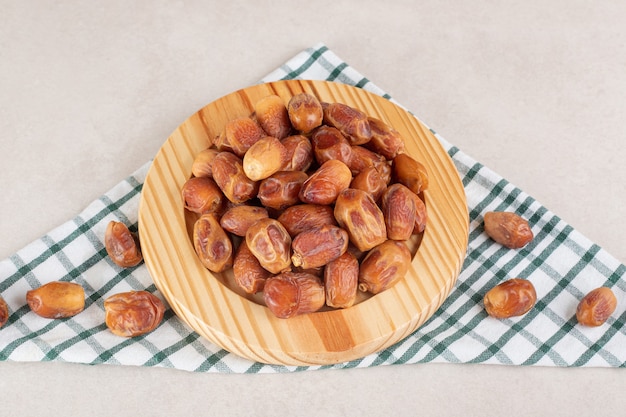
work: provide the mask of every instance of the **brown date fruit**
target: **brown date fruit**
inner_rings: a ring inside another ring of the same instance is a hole
[[[198,177],[212,177],[212,162],[214,158],[219,152],[216,148],[207,148],[196,155],[192,165],[191,171],[193,176]]]
[[[137,234],[130,231],[126,225],[122,222],[110,221],[105,232],[104,241],[107,253],[113,262],[120,267],[132,267],[137,265],[143,260],[141,252],[139,240]]]
[[[308,138],[302,135],[294,135],[284,138],[281,142],[286,150],[285,163],[281,170],[292,171],[307,171],[313,162],[313,153],[312,146]]]
[[[392,160],[392,178],[393,182],[398,182],[406,186],[417,195],[428,188],[429,181],[426,169],[423,164],[422,164],[406,154],[399,154]]]
[[[282,99],[276,95],[269,95],[262,98],[255,103],[255,114],[261,128],[270,136],[282,139],[288,136],[292,128],[287,109]]]
[[[285,272],[266,279],[264,290],[264,301],[269,310],[277,317],[283,319],[293,317],[297,315],[311,313],[317,311],[323,307],[325,303],[325,294],[324,287],[320,279],[314,275],[307,273]]]
[[[416,213],[415,220],[415,224],[413,232],[415,234],[421,233],[425,230],[428,218],[426,206],[423,200],[419,196],[412,194],[415,201]]]
[[[292,264],[296,267],[301,267],[305,269],[321,267],[345,253],[347,249],[349,241],[348,233],[340,227],[330,225],[326,225],[318,228],[309,230],[302,232],[295,237],[292,242]]]
[[[329,160],[334,159],[342,161],[347,165],[350,164],[352,153],[352,148],[349,142],[339,130],[333,127],[324,125],[316,128],[311,137],[311,143],[315,159],[320,165]]]
[[[323,114],[322,105],[316,97],[308,93],[300,93],[293,96],[289,101],[287,106],[289,118],[293,128],[303,133],[307,133],[311,131],[322,124],[323,118]]]
[[[519,278],[514,278],[503,282],[490,289],[485,295],[483,301],[486,311],[488,315],[497,318],[507,318],[526,314],[535,304],[537,297],[534,286],[530,281]]]
[[[286,160],[287,151],[283,144],[275,137],[267,136],[258,141],[249,148],[243,158],[243,169],[247,177],[254,181],[258,181],[264,179],[281,170]]]
[[[233,248],[231,240],[220,224],[216,217],[211,214],[205,214],[195,221],[193,229],[193,240],[194,248],[199,259],[204,267],[213,272],[221,272],[231,267],[233,263]]]
[[[617,300],[611,289],[607,287],[600,287],[591,291],[582,298],[577,307],[576,313],[576,317],[579,324],[587,326],[600,326],[608,319],[615,310],[617,305]]]
[[[162,320],[164,315],[165,307],[164,303],[156,296],[146,291],[130,291],[112,295],[104,300],[105,318],[105,324],[114,335],[125,337],[135,337],[152,331],[158,327]]]
[[[181,192],[184,204],[184,208],[192,212],[201,214],[208,213],[217,213],[222,207],[224,196],[221,190],[212,178],[206,177],[192,177],[183,184]]]
[[[338,160],[329,160],[320,166],[302,185],[299,195],[300,200],[305,203],[327,205],[334,203],[341,191],[347,188],[352,180],[352,174],[346,164]]]
[[[408,248],[404,242],[388,240],[370,250],[362,262],[359,271],[359,289],[362,291],[377,294],[391,287],[405,276],[411,261],[411,254]]]
[[[366,147],[374,152],[383,156],[388,160],[391,160],[404,150],[404,141],[399,132],[381,120],[373,117],[368,117],[368,119],[371,131],[371,140],[365,144]]]
[[[342,191],[337,198],[334,210],[334,215],[339,225],[345,229],[348,233],[351,241],[359,250],[366,251],[384,242],[387,238],[387,234],[384,217],[382,212],[373,199],[371,195],[361,190],[349,188]]]
[[[278,210],[283,210],[300,202],[299,193],[304,182],[309,177],[304,171],[280,171],[261,181],[257,197],[264,206]]]
[[[216,183],[228,200],[236,204],[241,204],[255,197],[258,191],[258,182],[248,178],[243,169],[243,162],[238,156],[230,152],[221,152],[214,157],[212,169],[213,171],[213,178]]]
[[[32,290],[27,291],[26,296],[27,303],[32,311],[41,317],[54,319],[71,317],[83,311],[85,303],[85,295],[83,287],[79,284],[62,281],[53,281]]]
[[[8,306],[5,301],[1,296],[0,299],[0,327],[1,327],[7,323],[9,316]]]
[[[374,167],[383,175],[390,175],[385,171],[390,172],[390,166],[384,157],[362,146],[352,146],[351,157],[348,165],[354,175],[356,175],[368,167]]]
[[[374,201],[378,201],[387,187],[387,184],[376,168],[372,166],[365,169],[355,176],[350,184],[350,188],[362,190],[372,195]]]
[[[238,236],[244,237],[249,227],[257,221],[263,218],[268,218],[269,216],[267,209],[263,207],[247,205],[232,206],[224,212],[219,221],[221,227],[226,231]]]
[[[338,258],[328,263],[324,269],[324,285],[326,296],[326,305],[335,308],[347,308],[352,306],[356,299],[358,287],[359,263],[355,256],[347,251]]]
[[[244,117],[231,120],[226,123],[223,134],[224,139],[221,145],[218,149],[227,151],[229,150],[241,158],[248,150],[256,142],[266,135],[262,128],[261,128],[256,121],[248,117]]]
[[[247,294],[254,294],[263,290],[265,282],[272,274],[263,268],[258,260],[249,249],[244,239],[237,249],[234,257],[233,270],[234,279],[238,286],[242,288]]]
[[[292,241],[290,235],[281,223],[277,220],[269,218],[259,220],[248,228],[245,238],[247,245],[250,250],[259,261],[262,267],[272,273],[275,274],[288,270],[291,265],[291,245]]]
[[[484,227],[485,231],[490,238],[508,248],[514,249],[521,248],[528,244],[532,240],[534,236],[527,221],[518,215],[512,212],[487,212],[484,216]]]
[[[381,202],[381,206],[387,231],[387,238],[394,240],[408,240],[413,233],[416,223],[416,200],[417,196],[405,186],[399,183],[396,183],[389,186],[382,195]]]
[[[336,128],[344,134],[349,141],[351,145],[360,145],[369,142],[371,138],[371,130],[367,116],[365,113],[353,107],[340,103],[323,103],[323,119],[324,123]]]
[[[326,225],[337,225],[332,207],[325,205],[303,204],[298,204],[287,208],[281,213],[277,220],[281,223],[292,237],[294,237],[302,232],[320,227]]]

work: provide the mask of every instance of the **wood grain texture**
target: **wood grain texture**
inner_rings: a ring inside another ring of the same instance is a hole
[[[214,101],[191,116],[172,133],[155,157],[143,187],[139,211],[139,231],[145,263],[156,285],[180,319],[205,338],[228,351],[252,360],[270,364],[301,365],[332,364],[356,359],[381,350],[405,338],[420,326],[439,308],[454,286],[465,256],[468,236],[468,213],[463,186],[451,159],[431,132],[413,116],[388,100],[360,89],[333,82],[293,80],[261,84],[240,90]],[[425,196],[429,217],[427,227],[420,242],[413,241],[415,253],[406,277],[390,289],[372,297],[363,297],[355,306],[341,310],[328,310],[287,319],[277,319],[256,297],[243,294],[232,281],[232,272],[214,274],[204,268],[197,258],[188,231],[190,219],[185,215],[180,190],[191,174],[191,165],[196,154],[209,146],[230,119],[251,115],[256,100],[271,94],[277,94],[287,102],[291,96],[301,92],[313,93],[322,101],[346,103],[390,124],[405,137],[406,152],[424,164],[428,170],[430,184]]]

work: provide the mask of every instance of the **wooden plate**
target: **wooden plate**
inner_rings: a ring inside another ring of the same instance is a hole
[[[156,155],[143,187],[139,211],[139,232],[145,263],[156,285],[180,319],[201,335],[227,351],[258,362],[289,365],[309,365],[330,364],[353,360],[383,349],[407,337],[437,310],[450,292],[456,280],[465,256],[468,236],[468,213],[463,186],[451,159],[431,132],[414,117],[388,100],[360,89],[332,82],[294,80],[262,84],[240,90],[218,99],[192,115],[174,131]],[[190,176],[194,156],[209,146],[228,120],[250,115],[257,100],[270,94],[277,94],[287,102],[291,96],[301,92],[313,93],[322,101],[346,103],[388,123],[400,132],[406,141],[406,152],[424,164],[429,172],[429,189],[424,193],[429,217],[427,226],[415,255],[406,277],[389,290],[365,299],[348,309],[323,311],[287,319],[278,319],[256,298],[241,293],[232,282],[232,273],[213,274],[202,266],[195,253],[188,231],[189,220],[185,214],[180,191],[183,184]]]

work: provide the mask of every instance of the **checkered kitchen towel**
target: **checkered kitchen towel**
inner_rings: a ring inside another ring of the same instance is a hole
[[[63,361],[90,364],[157,366],[200,372],[250,373],[286,372],[326,368],[368,367],[378,365],[429,362],[475,363],[523,365],[624,367],[626,363],[626,281],[626,267],[549,211],[531,197],[438,136],[454,161],[464,184],[469,207],[470,229],[468,253],[456,286],[439,311],[419,329],[404,340],[385,350],[351,362],[328,366],[302,367],[273,366],[250,362],[213,345],[188,328],[168,309],[163,323],[153,333],[130,339],[114,336],[104,327],[103,301],[108,295],[132,289],[146,289],[158,294],[144,265],[129,269],[118,268],[109,261],[102,243],[106,226],[110,220],[122,221],[136,229],[141,188],[149,163],[91,204],[79,215],[0,263],[0,292],[11,309],[9,321],[0,331],[0,359],[15,361]],[[344,62],[324,45],[319,44],[300,53],[266,77],[262,81],[296,78],[330,80],[357,86],[389,98],[385,93]],[[71,319],[57,320],[43,319],[30,312],[24,297],[26,291],[53,280],[76,281],[86,289],[86,310]],[[527,278],[535,285],[538,295],[536,307],[522,317],[500,320],[486,316],[482,303],[484,293],[499,282],[517,276]],[[508,250],[488,239],[482,229],[482,214],[492,210],[514,211],[530,221],[536,239],[521,250]],[[600,286],[611,286],[618,299],[617,310],[605,325],[588,329],[576,324],[575,309],[580,299],[589,291]]]

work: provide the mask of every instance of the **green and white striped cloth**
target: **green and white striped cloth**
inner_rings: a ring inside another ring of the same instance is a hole
[[[0,263],[0,293],[10,308],[9,322],[0,329],[0,359],[12,361],[60,361],[90,364],[108,364],[165,367],[197,372],[258,373],[290,372],[326,368],[345,368],[428,362],[477,363],[520,365],[625,367],[626,363],[625,266],[525,193],[438,136],[454,161],[465,186],[471,223],[467,257],[455,288],[438,312],[413,334],[390,348],[355,361],[328,366],[297,367],[275,366],[250,362],[219,348],[202,338],[183,323],[168,309],[162,324],[153,333],[130,339],[114,336],[104,325],[103,299],[117,292],[144,289],[158,293],[144,265],[124,270],[110,263],[103,245],[104,230],[110,220],[119,220],[136,229],[141,186],[149,167],[149,162],[85,209],[82,213]],[[389,98],[386,94],[321,43],[298,54],[261,81],[295,78],[329,80],[357,86]],[[53,280],[79,282],[86,290],[86,309],[73,318],[60,320],[43,319],[31,312],[25,301],[25,292]],[[523,317],[500,320],[487,317],[481,299],[487,290],[503,280],[520,276],[532,281],[538,293],[537,305]],[[486,237],[482,225],[482,214],[492,210],[514,211],[530,221],[536,239],[521,250],[507,250]],[[589,291],[600,286],[611,286],[618,300],[617,310],[605,324],[595,329],[576,325],[575,310],[580,299]]]

